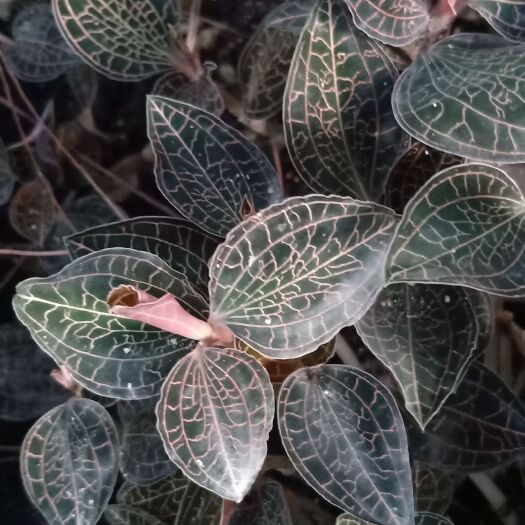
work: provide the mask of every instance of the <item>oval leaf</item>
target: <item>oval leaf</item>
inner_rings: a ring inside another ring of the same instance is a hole
[[[293,162],[299,174],[315,192],[350,196],[365,200],[376,200],[383,192],[386,175],[405,146],[406,136],[395,120],[391,105],[391,95],[398,72],[380,46],[356,29],[345,6],[339,0],[322,0],[303,31],[293,59],[284,97],[283,115],[286,142]]]
[[[250,488],[262,465],[266,455],[266,443],[273,421],[274,410],[273,389],[267,372],[256,359],[237,350],[229,349],[206,348],[200,346],[176,364],[163,385],[157,410],[158,428],[168,455],[191,480],[226,499],[241,501]]]
[[[208,285],[209,277],[208,262],[218,245],[218,240],[203,232],[186,220],[166,217],[139,217],[128,220],[112,223],[89,229],[68,237],[65,241],[66,246],[72,258],[75,259],[81,256],[108,248],[129,248],[154,254],[164,261],[173,269],[183,274],[187,279],[206,298],[208,294]]]
[[[478,317],[478,312],[486,304],[480,292],[449,286],[394,284],[383,289],[374,304],[356,325],[357,330],[366,345],[383,364],[391,370],[402,390],[405,400],[405,406],[423,428],[436,415],[447,398],[455,389],[469,363],[479,349],[479,335],[487,332],[487,327],[480,327],[480,322],[491,316]]]
[[[147,104],[148,133],[156,158],[155,169],[157,184],[164,195],[179,212],[210,233],[224,236],[243,219],[246,207],[250,211],[262,209],[282,199],[275,171],[265,155],[254,145],[247,141],[243,135],[210,113],[185,103],[160,97],[149,96]]]
[[[516,42],[525,41],[525,3],[521,0],[469,0],[469,5],[481,14],[497,32],[509,40]]]
[[[174,14],[171,8],[173,2],[164,2],[164,8],[160,8],[162,4],[155,0],[86,0],[79,2],[75,0],[52,0],[53,10],[59,27],[66,39],[79,55],[84,60],[99,72],[115,80],[128,81],[137,81],[154,75],[170,68],[170,25],[174,23]]]
[[[124,483],[119,490],[117,497],[118,502],[142,509],[167,524],[176,525],[219,525],[222,512],[222,499],[189,480],[180,470],[175,474],[153,483],[145,486],[134,486],[128,483]]]
[[[279,428],[286,452],[299,472],[312,487],[331,503],[360,518],[385,525],[409,525],[413,523],[413,505],[411,475],[406,436],[402,419],[394,399],[386,387],[369,374],[344,365],[325,365],[317,367],[301,369],[286,379],[279,394],[278,407]]]
[[[428,6],[428,2],[424,0],[404,0],[400,2],[396,0],[345,0],[353,16],[355,24],[362,30],[371,37],[393,46],[404,46],[416,40],[426,29],[430,20]]]
[[[246,220],[231,232],[224,243],[219,247],[210,263],[210,288],[211,308],[210,323],[218,325],[226,325],[244,342],[265,356],[278,359],[299,357],[313,351],[321,344],[331,339],[342,327],[355,323],[367,310],[383,285],[382,269],[384,265],[386,246],[390,239],[394,221],[393,211],[381,206],[359,202],[343,197],[311,195],[306,197],[293,197]]]
[[[125,479],[133,484],[142,485],[149,484],[165,477],[178,469],[167,456],[164,450],[161,438],[156,427],[156,421],[155,408],[159,398],[153,397],[144,400],[126,401],[120,401],[117,407],[122,426],[121,441],[120,470]]]
[[[138,508],[128,505],[118,504],[114,504],[108,506],[104,513],[104,518],[108,521],[110,525],[163,525],[163,523],[150,514]]]
[[[65,404],[55,408],[43,416],[35,423],[26,436],[22,445],[20,460],[22,478],[26,492],[34,505],[39,509],[49,523],[61,525],[96,524],[111,496],[118,472],[118,437],[113,421],[107,412],[96,402],[84,399],[73,398]]]
[[[400,125],[419,141],[446,152],[475,160],[508,163],[525,162],[525,112],[518,110],[522,107],[525,90],[525,77],[519,75],[525,66],[525,48],[521,45],[514,45],[499,36],[484,34],[457,34],[441,40],[426,53],[419,55],[410,67],[404,71],[395,86],[392,99],[394,113]],[[447,70],[454,74],[442,74]]]
[[[29,82],[44,82],[53,80],[82,62],[65,41],[56,25],[50,6],[45,4],[35,4],[26,7],[17,14],[11,28],[13,43],[7,44],[3,55],[10,70],[21,80]]]
[[[525,294],[525,259],[523,255],[525,239],[523,224],[525,217],[525,201],[517,185],[503,172],[496,168],[478,164],[472,164],[448,168],[430,179],[416,194],[407,206],[403,217],[397,228],[390,250],[387,268],[389,282],[423,282],[464,285],[498,295],[507,296],[521,296]]]
[[[415,525],[453,525],[453,523],[446,517],[431,513],[422,512],[420,513],[416,513],[415,518]]]
[[[144,324],[111,314],[106,300],[111,290],[121,285],[140,285],[142,290],[156,296],[171,293],[195,316],[201,318],[206,315],[207,306],[204,300],[187,282],[183,275],[170,269],[163,261],[154,255],[129,249],[113,248],[87,255],[76,260],[53,277],[28,279],[19,284],[13,303],[16,314],[23,324],[27,326],[38,345],[59,363],[65,365],[74,379],[84,387],[100,395],[125,399],[136,399],[150,397],[158,393],[163,380],[177,360],[190,350],[194,342]]]
[[[415,428],[411,428],[409,433],[411,448],[415,458],[438,468],[472,471],[483,471],[525,457],[525,407],[500,378],[475,361],[467,370],[455,393],[451,395],[436,418],[431,423],[424,434]]]

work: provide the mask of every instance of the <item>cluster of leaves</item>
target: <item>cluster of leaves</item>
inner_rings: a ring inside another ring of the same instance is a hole
[[[525,458],[525,407],[505,382],[479,361],[490,340],[494,323],[492,297],[525,297],[525,198],[504,165],[525,162],[525,8],[521,2],[467,1],[499,33],[451,33],[458,2],[371,0],[286,0],[266,15],[240,55],[238,73],[243,90],[243,116],[247,119],[273,119],[282,107],[283,135],[292,165],[312,194],[286,197],[279,174],[262,150],[221,118],[226,102],[210,71],[183,33],[191,30],[195,13],[169,0],[53,0],[19,12],[3,57],[11,71],[23,81],[47,81],[77,69],[82,62],[111,79],[138,82],[159,75],[146,101],[147,131],[154,155],[156,184],[178,217],[138,217],[122,220],[86,211],[85,201],[66,221],[55,212],[44,229],[25,228],[26,237],[48,248],[63,237],[71,262],[53,260],[46,269],[53,275],[28,279],[18,284],[13,303],[15,313],[43,353],[35,353],[24,331],[5,343],[5,374],[21,376],[1,391],[0,416],[12,419],[41,416],[24,439],[20,459],[24,488],[49,524],[95,524],[103,514],[110,524],[229,524],[292,525],[293,513],[281,484],[264,476],[268,437],[276,417],[281,442],[295,470],[324,499],[341,510],[337,525],[448,525],[445,474],[492,469]],[[396,380],[388,386],[365,370],[331,362],[335,337],[347,326],[354,326],[363,342]],[[0,164],[0,197],[7,202],[15,182],[8,163]],[[71,391],[58,388],[48,377],[54,361],[61,369],[56,375]],[[27,383],[42,385],[50,394],[35,400]],[[106,409],[116,402],[121,434]],[[119,470],[126,480],[110,505]],[[424,504],[425,489],[436,487]]]

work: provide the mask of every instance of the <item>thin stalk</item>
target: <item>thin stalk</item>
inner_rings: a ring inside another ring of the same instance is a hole
[[[68,250],[45,250],[41,251],[35,250],[21,250],[6,248],[8,249],[0,249],[0,256],[3,255],[15,256],[32,257],[60,256],[69,254]]]
[[[186,37],[186,45],[191,54],[196,51],[197,38],[200,22],[201,4],[202,0],[193,0],[190,8],[188,21],[188,25]]]
[[[362,368],[360,363],[354,351],[346,341],[341,334],[337,334],[335,338],[335,352],[344,364],[357,368]]]

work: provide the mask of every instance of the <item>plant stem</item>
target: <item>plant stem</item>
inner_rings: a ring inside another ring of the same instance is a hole
[[[193,0],[191,4],[188,21],[188,25],[186,37],[186,45],[190,53],[194,53],[196,49],[198,29],[200,24],[201,0]]]
[[[337,334],[335,338],[335,352],[344,364],[350,366],[361,369],[361,365],[355,353],[350,346],[346,341],[341,334]]]
[[[70,253],[66,250],[55,250],[43,251],[23,250],[11,249],[0,249],[0,255],[20,256],[27,257],[35,257],[58,256],[67,255]]]

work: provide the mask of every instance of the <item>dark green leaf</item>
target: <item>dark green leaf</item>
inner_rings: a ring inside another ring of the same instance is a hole
[[[525,239],[525,201],[518,187],[502,170],[485,165],[471,164],[448,168],[430,179],[416,194],[409,203],[394,236],[387,266],[387,282],[424,282],[463,285],[504,296],[521,296],[525,294],[525,260],[523,256]]]
[[[490,320],[490,311],[479,317],[480,310],[487,307],[482,293],[455,286],[441,286],[421,284],[394,284],[383,289],[374,304],[356,325],[357,330],[366,345],[385,366],[390,369],[400,386],[405,399],[405,406],[423,428],[436,415],[447,398],[456,388],[466,368],[479,349],[479,335],[490,332],[490,328],[481,324]]]
[[[415,518],[415,525],[453,525],[453,523],[446,517],[431,513],[422,512],[420,513],[416,513]]]
[[[293,162],[299,174],[315,192],[350,196],[365,200],[377,200],[383,193],[386,176],[399,155],[406,146],[406,136],[394,118],[391,105],[391,95],[398,73],[379,45],[354,27],[349,11],[340,0],[322,0],[303,31],[293,59],[284,97],[284,124],[286,142]]]
[[[0,419],[12,421],[24,421],[36,418],[52,408],[66,401],[71,394],[50,377],[50,373],[57,366],[46,354],[39,349],[25,329],[15,325],[0,325]]]
[[[265,119],[271,117],[281,110],[284,90],[291,62],[300,34],[312,11],[315,0],[287,0],[270,12],[253,35],[243,50],[239,62],[239,77],[244,88],[243,93],[243,109],[248,117],[256,119]]]
[[[246,220],[231,232],[223,245],[218,248],[210,264],[211,323],[218,325],[225,324],[244,342],[265,356],[282,359],[297,357],[313,351],[321,344],[330,340],[342,327],[355,323],[368,309],[383,285],[383,271],[387,246],[391,238],[394,221],[393,211],[378,205],[357,202],[350,198],[313,195],[305,197],[293,197]]]
[[[274,409],[274,396],[270,379],[265,369],[255,358],[237,350],[229,349],[208,348],[198,345],[194,351],[177,363],[165,381],[157,408],[158,428],[169,456],[190,479],[207,489],[226,499],[241,501],[252,485],[266,457],[268,435],[273,423]]]
[[[29,431],[24,440],[21,451],[21,474],[25,489],[32,502],[45,517],[48,523],[61,525],[96,524],[111,496],[118,472],[118,437],[113,421],[107,412],[96,402],[84,399],[72,398],[66,403],[53,409],[38,420]]]
[[[148,134],[156,156],[155,170],[158,187],[179,212],[210,233],[224,236],[248,214],[266,207],[282,198],[275,170],[266,157],[257,147],[246,140],[244,136],[210,113],[182,102],[160,97],[150,96],[147,103]]]
[[[136,81],[149,77],[170,68],[170,24],[174,24],[174,15],[171,9],[173,2],[160,2],[156,0],[52,0],[53,8],[58,25],[64,36],[80,57],[101,73],[113,79],[125,81]]]
[[[517,42],[525,40],[525,3],[521,0],[469,0],[469,5],[480,13],[491,25],[495,30],[509,40]]]
[[[124,483],[119,490],[117,497],[118,502],[139,508],[153,515],[164,523],[171,525],[219,525],[222,511],[222,499],[189,480],[181,471],[171,476],[145,486],[134,486],[128,483]]]
[[[138,508],[129,505],[119,504],[113,504],[108,506],[104,513],[104,517],[110,525],[163,525],[163,522],[162,522],[150,514]]]
[[[122,425],[121,440],[120,471],[126,480],[137,485],[149,484],[165,477],[177,470],[176,466],[166,455],[159,432],[157,431],[155,409],[159,397],[152,397],[147,399],[131,401],[119,401],[118,406],[118,411]]]
[[[60,364],[64,365],[76,381],[86,388],[100,395],[125,399],[136,399],[154,396],[159,391],[161,383],[175,363],[193,346],[193,342],[147,325],[111,314],[106,301],[110,291],[121,285],[134,285],[156,296],[172,293],[186,309],[199,318],[206,317],[207,306],[204,300],[187,282],[183,275],[171,269],[160,259],[154,255],[129,249],[116,248],[104,250],[79,258],[55,275],[47,278],[33,278],[19,284],[13,303],[17,316],[29,329],[36,342]]]
[[[429,3],[425,0],[405,0],[401,1],[395,0],[344,0],[351,11],[356,25],[371,37],[377,39],[386,44],[397,46],[404,46],[416,40],[426,29],[429,22]]]
[[[404,71],[395,86],[392,101],[394,113],[400,125],[419,141],[449,153],[477,160],[507,163],[517,163],[525,161],[525,112],[521,111],[525,89],[525,78],[521,73],[525,67],[525,45],[513,45],[501,37],[488,34],[456,34],[440,41],[427,52],[418,56],[410,67]]]
[[[448,508],[452,500],[454,488],[454,483],[449,474],[444,471],[429,466],[419,461],[415,461],[413,469],[413,481],[416,510],[424,512],[431,512],[439,514],[444,513]]]
[[[7,151],[2,140],[0,138],[0,206],[5,205],[10,199],[13,192],[16,179],[9,162]]]
[[[163,217],[140,217],[132,219],[113,223],[89,229],[68,237],[65,242],[72,258],[75,259],[83,255],[108,248],[123,247],[155,254],[173,269],[183,274],[190,283],[195,286],[204,297],[208,297],[208,284],[209,278],[208,263],[218,244],[218,240],[203,232],[186,220],[182,219]]]
[[[501,466],[505,463],[525,457],[525,408],[500,378],[481,365],[475,362],[467,370],[455,393],[450,396],[440,412],[423,433],[414,427],[409,432],[411,447],[415,458],[437,468],[473,471],[479,471]]]
[[[376,525],[369,522],[365,520],[358,518],[355,517],[349,514],[345,514],[338,516],[337,520],[336,525]]]
[[[3,55],[10,70],[21,80],[29,82],[43,82],[52,80],[81,63],[79,59],[62,36],[56,25],[50,6],[42,3],[28,6],[19,12],[15,18],[11,29],[13,40],[13,44],[7,44]]]
[[[299,370],[286,379],[279,394],[278,407],[279,428],[286,452],[299,472],[312,487],[331,503],[359,518],[384,525],[411,525],[413,521],[413,503],[410,466],[405,431],[402,419],[394,399],[386,387],[369,374],[344,365],[323,365]]]

